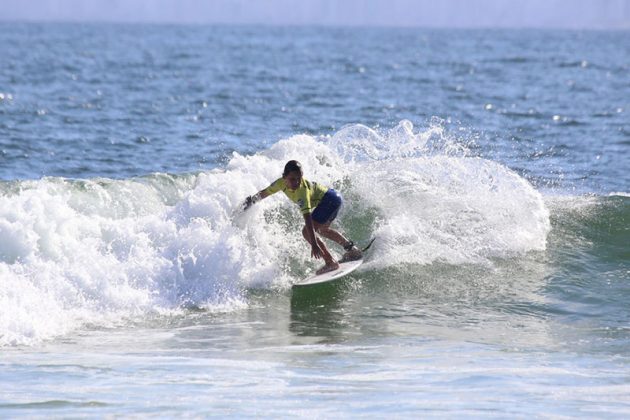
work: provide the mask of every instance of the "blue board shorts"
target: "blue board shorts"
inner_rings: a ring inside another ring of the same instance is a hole
[[[313,220],[321,224],[327,224],[332,222],[337,216],[340,208],[343,202],[342,196],[338,192],[331,188],[325,194],[311,215]]]

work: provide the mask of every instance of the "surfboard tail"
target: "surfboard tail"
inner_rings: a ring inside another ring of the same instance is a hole
[[[340,260],[338,261],[341,263],[352,261],[359,259],[363,259],[363,254],[370,248],[374,241],[375,241],[376,237],[370,240],[366,246],[360,249],[362,256],[359,258],[354,258],[346,259],[345,256]]]

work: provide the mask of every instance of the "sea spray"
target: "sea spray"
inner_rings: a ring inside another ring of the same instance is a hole
[[[549,216],[541,195],[525,180],[503,165],[471,155],[466,144],[444,130],[439,121],[434,121],[427,130],[417,133],[409,121],[402,121],[396,128],[382,133],[361,125],[347,126],[330,139],[329,143],[345,157],[352,194],[356,201],[355,212],[376,212],[370,235],[380,237],[376,249],[377,258],[372,259],[372,265],[377,267],[405,264],[428,264],[437,261],[452,264],[487,264],[491,258],[509,257],[533,250],[545,250],[547,233],[550,229]]]

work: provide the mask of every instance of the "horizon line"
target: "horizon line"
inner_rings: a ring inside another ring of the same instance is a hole
[[[5,19],[0,16],[0,24],[76,24],[95,25],[102,24],[176,26],[217,26],[226,27],[230,26],[241,27],[259,27],[280,28],[285,27],[344,28],[379,29],[418,29],[493,30],[548,30],[571,31],[630,31],[630,22],[612,26],[602,25],[583,25],[579,26],[557,25],[534,25],[530,24],[514,25],[461,25],[399,24],[377,23],[340,23],[318,22],[303,23],[299,22],[273,22],[251,21],[247,22],[209,21],[197,21],[193,20],[187,21],[162,19],[158,20],[152,20],[90,19],[51,19],[31,18]]]

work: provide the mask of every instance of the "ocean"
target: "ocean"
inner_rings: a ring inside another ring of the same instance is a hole
[[[450,29],[6,23],[0,23],[0,412],[2,418],[133,417],[266,417],[629,418],[630,406],[630,31],[454,30]],[[334,226],[359,244],[377,238],[362,267],[336,283],[292,291],[291,285],[323,264],[313,259],[301,235],[303,219],[295,205],[278,193],[241,214],[237,210],[245,197],[271,184],[291,158],[302,162],[306,178],[338,189],[345,201]]]

